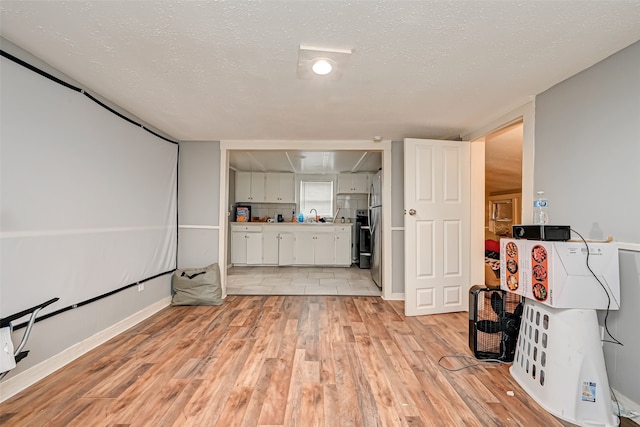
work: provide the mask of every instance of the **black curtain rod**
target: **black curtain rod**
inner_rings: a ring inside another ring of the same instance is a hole
[[[56,77],[14,56],[3,50],[0,50],[0,55],[30,70],[67,88],[80,93],[87,97],[97,104],[114,114],[132,124],[141,128],[155,136],[165,141],[178,145],[179,143],[163,136],[159,134],[139,123],[129,118],[103,103],[83,89],[75,86]]]
[[[113,295],[130,288],[162,276],[164,275],[173,273],[175,269],[169,271],[163,272],[137,282],[129,284],[101,295],[89,299],[63,308],[39,317],[35,321],[35,323],[42,321],[60,314],[89,304]],[[13,327],[13,330],[17,330],[27,326],[28,322],[23,322]]]

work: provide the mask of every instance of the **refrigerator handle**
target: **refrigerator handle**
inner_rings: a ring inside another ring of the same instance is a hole
[[[372,216],[371,212],[372,202],[372,197],[374,189],[374,187],[372,183],[370,186],[370,191],[368,192],[367,213],[368,222],[370,235],[373,235],[373,232],[374,224],[372,224]]]

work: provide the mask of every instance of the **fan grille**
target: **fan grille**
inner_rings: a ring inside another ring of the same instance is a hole
[[[520,296],[498,289],[493,289],[482,286],[475,286],[470,289],[469,308],[469,345],[476,358],[481,359],[488,359],[499,358],[501,355],[501,345],[503,333],[498,324],[498,316],[492,307],[491,302],[492,294],[497,293],[503,301],[502,307],[506,312],[513,313],[520,302]],[[482,322],[482,331],[478,327],[478,322]]]

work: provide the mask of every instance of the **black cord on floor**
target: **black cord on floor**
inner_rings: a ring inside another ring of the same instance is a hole
[[[484,359],[480,362],[476,362],[477,359],[467,355],[446,355],[441,357],[438,361],[438,365],[445,370],[453,372],[462,370],[477,366],[485,366],[494,367],[498,366],[502,364],[510,365],[512,363],[498,360],[499,359]],[[442,360],[446,358],[455,358],[470,359],[477,363],[475,363],[464,366],[460,368],[449,368],[441,364]]]

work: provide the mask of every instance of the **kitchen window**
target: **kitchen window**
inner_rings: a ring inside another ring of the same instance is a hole
[[[334,194],[333,185],[333,181],[310,181],[300,180],[300,211],[307,217],[309,214],[311,209],[316,209],[319,216],[324,217],[330,217],[334,215],[333,209],[334,205],[333,198]]]

